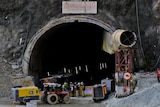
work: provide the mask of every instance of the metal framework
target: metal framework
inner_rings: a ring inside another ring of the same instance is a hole
[[[116,69],[115,67],[116,72],[124,71],[131,72],[133,71],[133,54],[132,56],[133,52],[133,49],[129,48],[123,48],[121,49],[120,47],[119,49],[115,54],[115,65]]]

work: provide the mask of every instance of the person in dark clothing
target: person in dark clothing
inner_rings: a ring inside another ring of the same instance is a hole
[[[158,68],[157,71],[157,79],[159,83],[160,81],[160,68]]]
[[[73,98],[74,96],[74,85],[71,81],[70,83],[70,91]]]

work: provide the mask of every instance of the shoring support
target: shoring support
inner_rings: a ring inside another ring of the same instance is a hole
[[[116,92],[115,96],[118,97],[124,97],[129,95],[133,92],[131,91],[132,89],[131,82],[132,78],[133,68],[133,49],[131,48],[119,48],[115,54],[115,73],[116,85],[115,83]]]
[[[131,72],[132,74],[133,70],[133,54],[132,56],[133,52],[133,49],[131,48],[119,48],[117,52],[115,54],[115,65],[116,69],[115,67],[116,72],[125,71]]]

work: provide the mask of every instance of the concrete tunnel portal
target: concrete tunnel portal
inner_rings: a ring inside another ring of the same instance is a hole
[[[73,74],[69,79],[71,81],[84,81],[86,85],[93,85],[100,82],[103,79],[107,77],[109,78],[113,78],[113,74],[115,71],[115,56],[113,53],[112,55],[107,53],[102,50],[102,46],[103,38],[104,31],[111,32],[113,28],[109,26],[96,19],[89,18],[83,17],[69,17],[69,19],[63,18],[56,21],[51,22],[43,28],[37,33],[35,35],[28,44],[24,57],[23,63],[23,71],[25,74],[33,76],[35,84],[39,83],[39,79],[47,77],[48,73],[51,75],[58,74]],[[70,18],[74,18],[72,22]]]

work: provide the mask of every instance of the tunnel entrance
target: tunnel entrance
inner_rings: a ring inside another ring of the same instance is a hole
[[[28,46],[30,50],[25,52],[32,52],[30,53],[25,53],[25,55],[24,59],[28,59],[25,57],[29,57],[28,63],[27,74],[27,75],[31,75],[33,76],[35,80],[35,84],[39,83],[39,79],[43,78],[48,76],[48,74],[52,75],[57,74],[71,74],[73,75],[69,78],[71,82],[72,81],[83,81],[87,85],[93,85],[97,83],[100,83],[101,80],[107,77],[113,79],[113,75],[115,70],[115,55],[111,55],[107,53],[102,50],[103,34],[106,29],[96,24],[88,22],[80,22],[76,21],[69,23],[62,23],[55,25],[57,26],[52,27],[41,34],[36,34],[40,37],[36,40],[32,39]]]

